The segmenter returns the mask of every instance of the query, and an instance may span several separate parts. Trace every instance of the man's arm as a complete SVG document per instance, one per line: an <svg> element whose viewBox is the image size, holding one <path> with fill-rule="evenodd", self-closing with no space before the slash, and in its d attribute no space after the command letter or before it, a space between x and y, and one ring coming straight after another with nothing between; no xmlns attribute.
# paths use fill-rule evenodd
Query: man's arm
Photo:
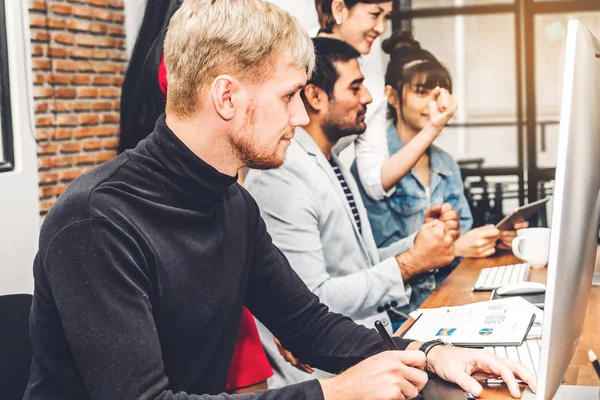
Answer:
<svg viewBox="0 0 600 400"><path fill-rule="evenodd" d="M252 270L250 272L246 302L248 308L281 342L284 347L300 360L314 367L333 373L337 373L350 367L370 356L388 350L376 330L356 325L350 318L330 312L326 306L320 303L319 298L310 291L290 266L282 252L274 246L268 233L264 221L258 215L258 207L255 234L255 250ZM393 338L401 349L406 348L411 341L399 338Z"/></svg>
<svg viewBox="0 0 600 400"><path fill-rule="evenodd" d="M391 257L369 268L343 276L332 276L329 272L339 267L327 264L324 253L325 249L337 246L337 250L342 255L344 246L354 246L354 242L344 243L327 243L327 235L323 235L322 229L333 229L322 225L328 221L320 217L325 206L315 198L306 178L298 176L301 172L292 165L287 165L281 169L272 171L254 171L246 183L247 188L260 206L260 211L276 246L281 249L292 267L309 289L315 293L331 309L353 319L358 320L375 315L379 306L396 300L400 305L407 304L409 300L397 260ZM405 242L406 248L413 243Z"/></svg>
<svg viewBox="0 0 600 400"><path fill-rule="evenodd" d="M146 263L147 253L124 231L106 219L96 218L73 223L54 237L41 261L42 273L49 286L69 348L91 399L96 400L138 399L169 400L191 400L266 399L283 398L308 400L323 398L319 382L312 381L293 386L288 389L280 389L245 395L217 395L195 394L170 391L168 379L165 375L160 343L152 312L150 283L146 273ZM35 356L36 340L32 344Z"/></svg>

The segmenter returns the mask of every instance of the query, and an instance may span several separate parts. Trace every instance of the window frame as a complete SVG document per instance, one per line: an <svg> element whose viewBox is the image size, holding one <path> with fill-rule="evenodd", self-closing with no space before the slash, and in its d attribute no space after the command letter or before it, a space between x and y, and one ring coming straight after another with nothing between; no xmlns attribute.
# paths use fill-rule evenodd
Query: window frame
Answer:
<svg viewBox="0 0 600 400"><path fill-rule="evenodd" d="M0 158L0 173L14 170L15 164L11 103L8 58L8 48L6 24L5 0L0 0L0 120L1 122L0 131L2 143L2 158Z"/></svg>

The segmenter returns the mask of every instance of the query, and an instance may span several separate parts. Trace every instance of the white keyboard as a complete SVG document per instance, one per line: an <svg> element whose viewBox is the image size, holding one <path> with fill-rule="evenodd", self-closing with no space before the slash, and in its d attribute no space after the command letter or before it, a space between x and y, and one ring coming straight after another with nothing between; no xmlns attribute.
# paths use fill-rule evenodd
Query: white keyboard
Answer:
<svg viewBox="0 0 600 400"><path fill-rule="evenodd" d="M472 291L490 291L498 288L504 285L518 282L527 281L530 267L528 263L510 264L509 265L487 268L482 269L475 283L472 288Z"/></svg>
<svg viewBox="0 0 600 400"><path fill-rule="evenodd" d="M496 355L496 356L519 362L521 363L534 372L537 377L541 351L541 340L525 340L521 346L503 347L504 346L494 347L486 347L485 350L489 351Z"/></svg>

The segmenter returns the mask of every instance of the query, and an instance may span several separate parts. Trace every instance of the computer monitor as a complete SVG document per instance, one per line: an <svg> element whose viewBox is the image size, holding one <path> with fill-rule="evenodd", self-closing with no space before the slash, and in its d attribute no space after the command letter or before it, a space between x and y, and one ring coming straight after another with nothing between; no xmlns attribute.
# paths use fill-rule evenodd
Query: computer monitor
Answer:
<svg viewBox="0 0 600 400"><path fill-rule="evenodd" d="M568 25L559 136L552 219L552 227L542 339L542 346L536 399L554 399L573 355L583 324L587 309L595 262L600 209L600 40L579 21L571 20Z"/></svg>

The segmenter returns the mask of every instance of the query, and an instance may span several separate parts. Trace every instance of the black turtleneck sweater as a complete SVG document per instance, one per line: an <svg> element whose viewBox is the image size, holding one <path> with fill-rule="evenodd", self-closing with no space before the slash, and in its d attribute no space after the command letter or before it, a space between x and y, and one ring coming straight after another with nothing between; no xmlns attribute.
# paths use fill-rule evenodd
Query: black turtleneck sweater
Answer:
<svg viewBox="0 0 600 400"><path fill-rule="evenodd" d="M135 149L124 153L75 180L58 200L44 221L34 266L35 286L30 328L33 356L31 375L25 398L38 400L135 399L323 399L320 383L314 380L284 388L237 396L222 394L239 327L240 315L244 304L280 339L284 346L306 363L330 372L338 372L371 355L386 349L376 331L355 325L350 319L330 312L293 272L284 256L273 244L254 200L232 177L223 175L193 154L166 125L162 116L154 132ZM400 346L406 346L406 341L395 339Z"/></svg>

